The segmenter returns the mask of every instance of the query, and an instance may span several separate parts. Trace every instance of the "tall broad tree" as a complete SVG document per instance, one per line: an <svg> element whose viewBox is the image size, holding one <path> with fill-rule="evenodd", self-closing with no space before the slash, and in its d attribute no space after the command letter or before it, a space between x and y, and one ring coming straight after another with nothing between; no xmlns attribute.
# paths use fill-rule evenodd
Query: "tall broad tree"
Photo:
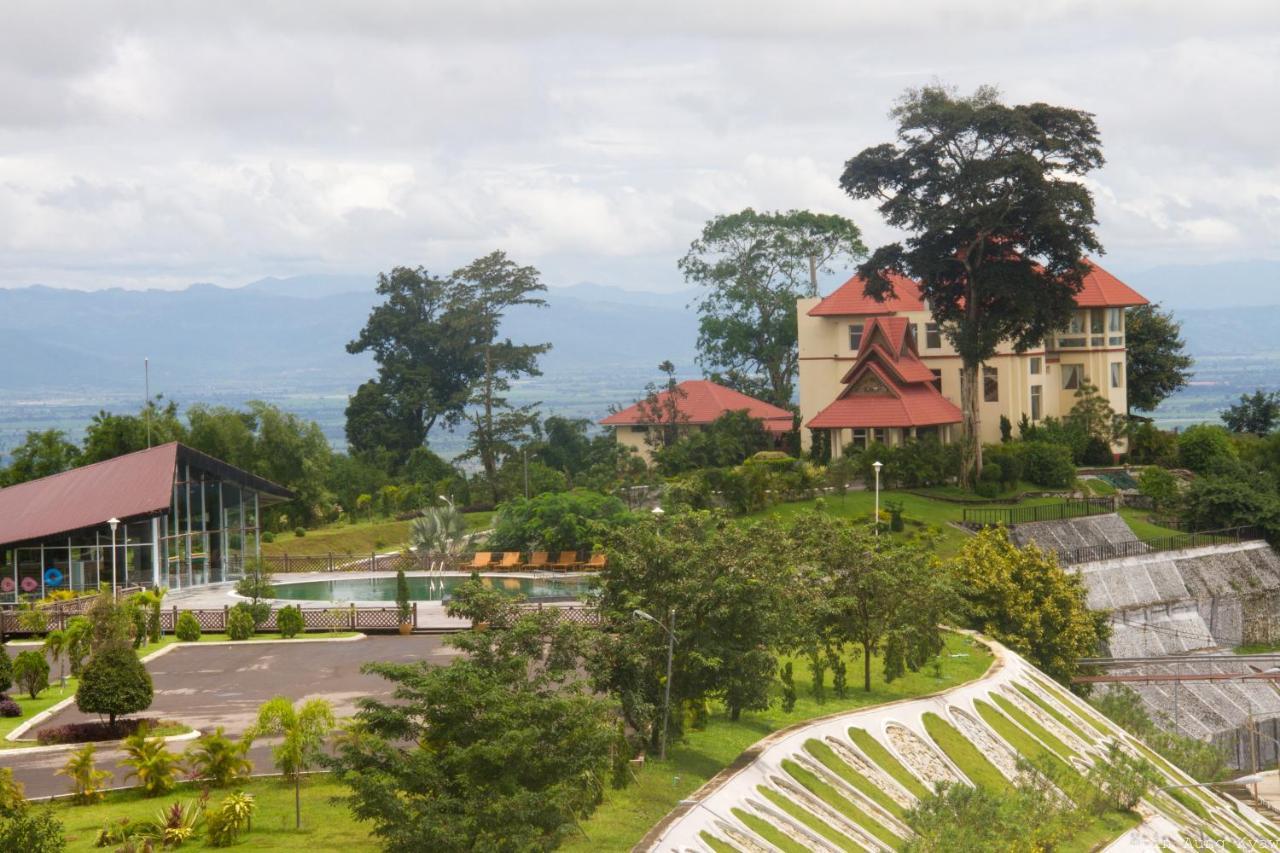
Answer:
<svg viewBox="0 0 1280 853"><path fill-rule="evenodd" d="M11 461L9 467L0 471L0 484L9 486L63 472L80 464L80 450L63 431L54 429L39 431L28 431L23 442L10 451Z"/></svg>
<svg viewBox="0 0 1280 853"><path fill-rule="evenodd" d="M172 441L187 441L187 431L179 418L177 402L171 400L161 407L162 395L157 395L154 400L149 400L138 415L118 415L102 410L93 417L85 432L80 464L87 464L104 460Z"/></svg>
<svg viewBox="0 0 1280 853"><path fill-rule="evenodd" d="M805 211L759 212L749 208L710 220L678 265L687 281L705 288L697 306L700 313L699 362L716 380L780 406L791 406L798 365L796 299L802 296L816 296L818 273L828 274L844 269L866 254L858 227L842 216Z"/></svg>
<svg viewBox="0 0 1280 853"><path fill-rule="evenodd" d="M918 278L931 310L961 358L963 482L981 469L979 368L1009 340L1020 351L1039 345L1051 332L1067 324L1088 267L1083 255L1102 250L1092 227L1096 224L1092 195L1080 179L1104 163L1096 123L1088 112L1039 103L1011 106L1002 103L996 88L982 87L969 97L940 86L909 90L890 113L898 125L897 141L867 148L847 162L839 184L855 199L875 199L888 224L911 233L907 239L877 248L859 270L867 279L866 294L882 299L894 293L888 271Z"/></svg>
<svg viewBox="0 0 1280 853"><path fill-rule="evenodd" d="M464 458L474 458L480 462L495 501L502 500L503 491L498 474L503 460L528 440L530 431L537 423L536 404L514 407L506 397L514 378L542 375L536 360L550 349L550 343L523 344L499 337L502 319L509 310L521 306L546 307L546 301L537 295L547 290L533 266L519 266L500 251L495 251L454 272L449 280L469 320L470 336L478 352L481 369L470 385L465 416L471 430Z"/></svg>
<svg viewBox="0 0 1280 853"><path fill-rule="evenodd" d="M1158 303L1127 309L1126 314L1126 357L1127 403L1131 410L1152 411L1165 399L1188 384L1194 360L1184 353L1185 344L1181 336L1181 327L1170 312L1162 310Z"/></svg>
<svg viewBox="0 0 1280 853"><path fill-rule="evenodd" d="M1248 433L1261 436L1270 434L1280 422L1280 392L1266 392L1258 388L1252 395L1242 394L1238 403L1231 406L1221 413L1221 417L1228 429L1235 433Z"/></svg>
<svg viewBox="0 0 1280 853"><path fill-rule="evenodd" d="M362 331L346 348L352 354L370 352L378 366L378 376L361 386L347 407L347 439L355 451L387 450L401 464L415 448L423 446L435 425L453 426L461 421L475 380L484 373L484 364L475 345L475 323L468 313L470 307L450 280L431 275L425 268L396 267L389 273L379 274L377 292L384 301L373 308Z"/></svg>
<svg viewBox="0 0 1280 853"><path fill-rule="evenodd" d="M665 360L657 366L665 378L659 383L648 383L645 397L636 403L644 423L651 426L645 436L646 444L654 450L671 447L683 436L690 418L682 405L688 394L677 381L675 365L669 360Z"/></svg>

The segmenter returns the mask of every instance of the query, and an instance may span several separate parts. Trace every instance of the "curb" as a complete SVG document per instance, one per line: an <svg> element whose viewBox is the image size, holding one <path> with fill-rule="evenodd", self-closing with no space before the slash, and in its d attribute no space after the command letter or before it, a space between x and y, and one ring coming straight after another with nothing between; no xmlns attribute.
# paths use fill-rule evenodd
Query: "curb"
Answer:
<svg viewBox="0 0 1280 853"><path fill-rule="evenodd" d="M46 753L72 751L80 749L90 743L97 747L109 747L121 744L123 739L105 741L88 741L81 743L47 745L0 750L0 759L9 756L23 756ZM161 740L165 743L185 742L198 739L204 733L193 729L192 731L176 735L166 736Z"/></svg>

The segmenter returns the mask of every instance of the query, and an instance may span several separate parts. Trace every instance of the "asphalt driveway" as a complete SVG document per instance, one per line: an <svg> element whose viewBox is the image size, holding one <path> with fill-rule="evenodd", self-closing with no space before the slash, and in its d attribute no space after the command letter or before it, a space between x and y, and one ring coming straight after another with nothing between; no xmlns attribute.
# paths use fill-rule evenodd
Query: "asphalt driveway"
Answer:
<svg viewBox="0 0 1280 853"><path fill-rule="evenodd" d="M358 697L390 695L390 684L379 677L360 673L360 666L369 661L409 662L423 660L444 664L454 654L437 635L407 636L370 636L360 640L305 643L287 641L265 644L223 645L181 645L148 663L155 687L155 699L146 716L177 720L205 733L221 725L229 736L240 736L252 723L260 704L281 694L295 700L318 697L330 699L339 717L353 714ZM53 773L67 761L67 751L14 756L0 750L0 766L12 767L17 778L26 785L29 798L68 793L68 780ZM105 749L98 752L98 767L114 771L113 785L124 785L124 770L117 767L120 750ZM257 772L271 772L270 746L260 744L249 753ZM45 724L55 726L97 717L81 714L72 704ZM180 742L172 747L178 752L186 746Z"/></svg>

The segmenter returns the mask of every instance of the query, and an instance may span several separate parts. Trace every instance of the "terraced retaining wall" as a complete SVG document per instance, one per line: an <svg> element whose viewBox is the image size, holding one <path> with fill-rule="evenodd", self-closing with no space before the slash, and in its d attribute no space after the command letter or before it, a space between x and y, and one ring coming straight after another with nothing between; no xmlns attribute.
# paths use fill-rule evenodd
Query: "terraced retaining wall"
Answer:
<svg viewBox="0 0 1280 853"><path fill-rule="evenodd" d="M834 716L775 733L753 747L754 760L719 774L650 832L637 850L712 853L734 850L754 852L792 848L822 851L897 849L911 836L904 814L937 783L988 784L1017 778L1016 759L1027 752L1049 753L1076 770L1084 770L1114 742L1154 763L1165 786L1188 786L1194 782L1006 648L990 643L998 661L984 678L933 696L883 705ZM1241 802L1197 788L1180 788L1174 792L1156 789L1137 806L1143 822L1107 849L1201 849L1202 834L1229 841L1240 849L1269 849L1280 842L1280 831Z"/></svg>

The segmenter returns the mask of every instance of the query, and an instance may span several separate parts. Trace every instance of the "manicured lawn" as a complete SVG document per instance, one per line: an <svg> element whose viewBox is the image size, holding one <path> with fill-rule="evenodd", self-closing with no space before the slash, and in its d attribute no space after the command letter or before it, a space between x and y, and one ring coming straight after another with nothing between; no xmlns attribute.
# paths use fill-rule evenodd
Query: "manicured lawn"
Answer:
<svg viewBox="0 0 1280 853"><path fill-rule="evenodd" d="M308 531L305 537L298 538L291 532L276 533L273 542L261 544L263 555L323 555L328 553L366 555L374 551L383 552L396 549L405 544L408 538L411 520L374 519L373 521L362 521L332 525ZM493 512L466 513L468 531L486 530L492 523Z"/></svg>
<svg viewBox="0 0 1280 853"><path fill-rule="evenodd" d="M1179 535L1180 531L1150 523L1150 510L1145 510L1129 507L1120 507L1119 513L1137 537L1144 540L1162 538Z"/></svg>
<svg viewBox="0 0 1280 853"><path fill-rule="evenodd" d="M31 699L28 694L15 687L10 690L9 695L18 704L22 711L22 717L0 717L0 749L8 749L31 746L33 743L9 741L5 739L10 732L29 720L36 714L46 710L66 698L74 696L77 684L77 679L68 676L66 689L59 687L56 671L52 675L50 688L42 691L37 699Z"/></svg>
<svg viewBox="0 0 1280 853"><path fill-rule="evenodd" d="M377 844L366 825L357 822L345 806L331 804L330 798L345 793L347 789L326 775L305 778L302 789L302 830L294 830L294 795L292 786L276 778L249 780L241 789L253 795L257 804L251 830L232 849L253 850L304 851L311 853L347 853L351 851L377 849ZM65 824L68 851L93 851L96 832L108 821L126 817L132 820L152 820L160 809L179 801L194 801L201 793L193 784L183 784L175 794L147 799L136 790L110 793L103 803L78 807L65 800L54 804L55 813ZM207 849L201 837L183 845L183 849ZM215 804L234 789L211 792L210 804Z"/></svg>
<svg viewBox="0 0 1280 853"><path fill-rule="evenodd" d="M702 731L687 731L685 741L671 745L666 763L651 759L629 787L620 791L606 789L604 802L583 826L586 836L571 838L562 849L576 851L627 850L639 841L646 831L693 791L738 757L746 748L773 731L820 716L944 690L984 675L991 662L991 655L966 636L947 634L947 655L963 655L943 658L941 679L934 676L931 665L886 685L878 658L873 669L872 692L866 693L852 685L844 699L833 696L828 685L827 701L819 705L810 693L811 677L806 660L793 659L798 701L790 715L781 711L777 698L767 712L745 712L735 724L719 709ZM775 684L775 698L780 693Z"/></svg>
<svg viewBox="0 0 1280 853"><path fill-rule="evenodd" d="M936 714L927 711L922 718L926 730L932 739L974 784L994 794L1002 796L1011 790L1011 784L989 759L970 741L962 736L956 728Z"/></svg>

